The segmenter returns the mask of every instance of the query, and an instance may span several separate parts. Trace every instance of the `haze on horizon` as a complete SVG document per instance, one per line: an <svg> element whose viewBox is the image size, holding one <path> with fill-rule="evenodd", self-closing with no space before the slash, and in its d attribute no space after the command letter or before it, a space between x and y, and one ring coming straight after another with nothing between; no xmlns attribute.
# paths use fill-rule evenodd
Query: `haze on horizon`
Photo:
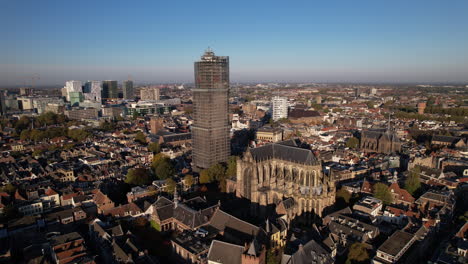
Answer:
<svg viewBox="0 0 468 264"><path fill-rule="evenodd" d="M37 74L40 78L36 85L61 85L67 80L103 80L108 79L125 80L130 74L136 82L193 82L193 62L199 58L209 45L217 55L230 56L231 82L262 81L299 82L468 82L468 21L466 17L468 2L463 0L445 1L428 0L400 1L176 1L147 1L135 3L127 1L32 1L4 1L0 10L0 77L0 86L30 84L30 77Z"/></svg>

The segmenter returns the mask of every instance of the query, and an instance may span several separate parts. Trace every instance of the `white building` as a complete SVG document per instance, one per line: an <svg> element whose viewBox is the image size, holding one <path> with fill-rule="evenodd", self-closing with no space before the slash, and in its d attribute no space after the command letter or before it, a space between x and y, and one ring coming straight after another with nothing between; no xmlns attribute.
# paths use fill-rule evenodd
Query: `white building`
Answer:
<svg viewBox="0 0 468 264"><path fill-rule="evenodd" d="M160 92L158 87L144 87L140 89L140 99L144 101L146 100L151 101L159 100L160 96Z"/></svg>
<svg viewBox="0 0 468 264"><path fill-rule="evenodd" d="M102 82L100 81L88 81L85 83L84 90L84 99L96 102L101 102L102 98Z"/></svg>
<svg viewBox="0 0 468 264"><path fill-rule="evenodd" d="M65 94L67 102L68 101L70 101L70 93L73 92L82 92L82 83L83 82L79 81L70 80L65 83L63 94Z"/></svg>
<svg viewBox="0 0 468 264"><path fill-rule="evenodd" d="M283 118L287 118L288 114L288 105L287 98L276 96L272 98L272 117L274 121L276 121Z"/></svg>

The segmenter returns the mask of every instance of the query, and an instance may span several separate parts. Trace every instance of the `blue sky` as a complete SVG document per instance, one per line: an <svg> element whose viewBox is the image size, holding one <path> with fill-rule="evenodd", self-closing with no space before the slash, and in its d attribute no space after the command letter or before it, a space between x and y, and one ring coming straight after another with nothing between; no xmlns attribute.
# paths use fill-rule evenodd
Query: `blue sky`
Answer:
<svg viewBox="0 0 468 264"><path fill-rule="evenodd" d="M193 82L193 63L209 45L217 54L230 56L231 81L287 81L418 82L468 81L468 1L464 0L348 1L255 1L176 1L95 1L1 0L0 8L0 85L22 85L27 76L40 75L40 84L60 84L69 79L111 79L124 80L130 74L136 82Z"/></svg>

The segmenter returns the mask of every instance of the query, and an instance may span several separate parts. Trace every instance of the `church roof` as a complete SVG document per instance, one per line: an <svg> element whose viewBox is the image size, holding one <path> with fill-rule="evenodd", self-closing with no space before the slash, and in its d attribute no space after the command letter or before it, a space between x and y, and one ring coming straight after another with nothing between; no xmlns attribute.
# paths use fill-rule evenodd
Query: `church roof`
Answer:
<svg viewBox="0 0 468 264"><path fill-rule="evenodd" d="M256 161L268 160L273 158L291 162L309 165L315 165L319 164L317 159L310 150L304 149L291 144L290 142L286 142L282 143L275 143L266 145L249 150L252 156Z"/></svg>

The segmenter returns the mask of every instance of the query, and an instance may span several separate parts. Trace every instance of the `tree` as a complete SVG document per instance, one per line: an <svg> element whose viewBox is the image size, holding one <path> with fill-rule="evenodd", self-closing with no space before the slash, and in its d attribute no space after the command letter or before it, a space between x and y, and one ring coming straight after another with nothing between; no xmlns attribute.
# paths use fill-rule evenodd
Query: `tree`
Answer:
<svg viewBox="0 0 468 264"><path fill-rule="evenodd" d="M155 154L159 153L160 151L160 146L158 142L152 142L154 143L150 143L148 147L149 148L147 149Z"/></svg>
<svg viewBox="0 0 468 264"><path fill-rule="evenodd" d="M191 175L189 174L184 177L184 181L185 185L189 187L189 188L193 186L195 182L194 181L194 177Z"/></svg>
<svg viewBox="0 0 468 264"><path fill-rule="evenodd" d="M29 127L31 123L31 119L30 121L29 117L23 115L16 123L15 126L15 130L19 133L23 130L29 128Z"/></svg>
<svg viewBox="0 0 468 264"><path fill-rule="evenodd" d="M363 243L362 243L357 242L352 244L349 250L348 256L348 260L352 263L361 263L365 262L369 260L369 254L367 248L367 246Z"/></svg>
<svg viewBox="0 0 468 264"><path fill-rule="evenodd" d="M89 137L90 134L85 130L83 129L72 129L68 130L68 137L74 140L75 141L82 141Z"/></svg>
<svg viewBox="0 0 468 264"><path fill-rule="evenodd" d="M170 158L165 155L161 153L159 153L153 156L152 165L153 169L155 169L159 163L166 159L168 159Z"/></svg>
<svg viewBox="0 0 468 264"><path fill-rule="evenodd" d="M175 170L170 160L169 159L165 159L157 165L155 169L155 173L158 178L161 179L166 179L173 176L175 174Z"/></svg>
<svg viewBox="0 0 468 264"><path fill-rule="evenodd" d="M224 180L226 177L226 170L224 166L222 164L218 163L213 165L209 168L208 167L208 172L212 181L214 180L219 181Z"/></svg>
<svg viewBox="0 0 468 264"><path fill-rule="evenodd" d="M99 126L98 130L103 131L111 131L115 130L115 126L113 122L105 121L103 122L101 122Z"/></svg>
<svg viewBox="0 0 468 264"><path fill-rule="evenodd" d="M16 190L16 187L10 183L9 183L4 186L0 187L0 191L3 192L5 192L9 194L14 194Z"/></svg>
<svg viewBox="0 0 468 264"><path fill-rule="evenodd" d="M42 155L42 153L45 151L41 149L37 149L33 151L32 156L34 157Z"/></svg>
<svg viewBox="0 0 468 264"><path fill-rule="evenodd" d="M406 190L412 195L418 191L421 186L420 177L421 169L418 165L411 170L410 171L408 176L406 180L404 185Z"/></svg>
<svg viewBox="0 0 468 264"><path fill-rule="evenodd" d="M150 173L147 169L143 168L135 168L129 170L126 176L125 182L129 184L136 185L147 185L151 183L153 179L152 178Z"/></svg>
<svg viewBox="0 0 468 264"><path fill-rule="evenodd" d="M352 137L347 140L346 145L349 149L350 148L354 149L358 147L359 143L359 139L356 138L356 137Z"/></svg>
<svg viewBox="0 0 468 264"><path fill-rule="evenodd" d="M150 223L151 228L152 228L160 232L161 231L161 227L160 227L159 223L155 222L157 221L151 220Z"/></svg>
<svg viewBox="0 0 468 264"><path fill-rule="evenodd" d="M349 204L350 200L352 196L351 193L344 188L340 188L336 193L336 199L337 203Z"/></svg>
<svg viewBox="0 0 468 264"><path fill-rule="evenodd" d="M388 186L382 183L376 183L373 188L373 194L375 198L382 200L384 204L391 204L393 201L393 199L388 187Z"/></svg>
<svg viewBox="0 0 468 264"><path fill-rule="evenodd" d="M369 102L366 102L367 107L370 108L374 108L375 104L375 102L371 101L367 101Z"/></svg>
<svg viewBox="0 0 468 264"><path fill-rule="evenodd" d="M146 137L143 132L139 131L136 135L135 137L135 141L140 143L141 144L147 144L147 142Z"/></svg>
<svg viewBox="0 0 468 264"><path fill-rule="evenodd" d="M232 177L236 176L237 172L237 157L235 156L230 156L228 162L228 164L226 172L226 176L228 177Z"/></svg>
<svg viewBox="0 0 468 264"><path fill-rule="evenodd" d="M168 177L165 181L166 185L166 189L164 190L168 193L172 193L170 194L174 193L175 189L177 184L176 183L173 179L169 178Z"/></svg>
<svg viewBox="0 0 468 264"><path fill-rule="evenodd" d="M25 141L30 139L30 131L28 130L23 130L22 132L21 130L20 139L21 140Z"/></svg>
<svg viewBox="0 0 468 264"><path fill-rule="evenodd" d="M208 169L203 169L200 173L200 177L199 179L200 183L204 184L209 183L213 180L211 179L209 174Z"/></svg>

